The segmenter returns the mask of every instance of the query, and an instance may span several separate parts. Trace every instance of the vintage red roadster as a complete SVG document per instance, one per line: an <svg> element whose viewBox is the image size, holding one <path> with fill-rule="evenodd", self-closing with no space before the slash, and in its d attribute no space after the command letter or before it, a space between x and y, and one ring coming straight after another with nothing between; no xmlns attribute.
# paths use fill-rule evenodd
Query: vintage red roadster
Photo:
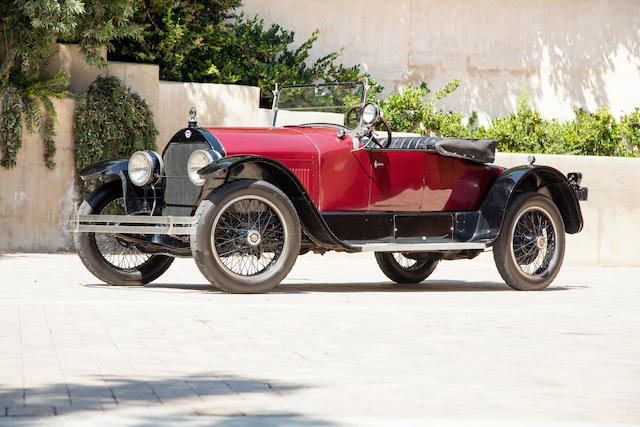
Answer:
<svg viewBox="0 0 640 427"><path fill-rule="evenodd" d="M584 227L579 200L587 200L587 189L580 186L581 174L577 172L565 176L551 167L528 164L509 169L493 165L496 141L414 136L393 134L376 103L367 103L367 82L327 83L284 87L274 92L273 127L261 128L198 127L192 110L188 127L177 132L161 154L149 151L136 152L128 159L104 160L79 172L84 180L102 179L106 181L85 199L71 222L75 246L83 263L96 277L110 284L145 284L160 277L176 257L192 257L207 280L224 291L243 293L268 292L288 275L298 255L310 251L373 252L382 272L395 283L419 283L430 275L440 260L471 259L491 247L499 273L510 287L520 290L539 290L549 286L562 265L565 247L565 233L577 233Z"/></svg>

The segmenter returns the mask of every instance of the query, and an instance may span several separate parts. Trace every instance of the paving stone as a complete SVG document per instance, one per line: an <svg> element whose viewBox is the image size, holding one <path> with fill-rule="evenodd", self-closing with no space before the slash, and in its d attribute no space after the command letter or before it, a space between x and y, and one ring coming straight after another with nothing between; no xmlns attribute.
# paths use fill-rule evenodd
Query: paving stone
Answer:
<svg viewBox="0 0 640 427"><path fill-rule="evenodd" d="M401 415L424 425L426 420L453 420L462 423L479 420L555 422L640 423L640 366L636 360L640 350L640 269L607 269L565 266L549 292L524 293L508 290L485 254L474 261L442 262L428 281L419 286L393 285L381 274L370 254L302 255L284 285L275 293L264 295L230 295L209 291L192 260L178 260L158 282L139 288L115 288L98 284L74 255L31 255L2 257L1 266L13 278L0 284L0 324L7 325L0 333L0 364L3 368L0 405L8 413L48 417L55 411L62 420L116 414L124 420L166 420L173 416L201 414L216 419L270 420L291 421L283 415L297 414L306 425L321 425L332 420L374 420L370 425L390 425ZM41 284L38 288L24 284L35 279Z"/></svg>
<svg viewBox="0 0 640 427"><path fill-rule="evenodd" d="M8 407L6 412L8 417L34 417L51 416L55 415L54 406L46 406L30 405L28 406L12 406Z"/></svg>

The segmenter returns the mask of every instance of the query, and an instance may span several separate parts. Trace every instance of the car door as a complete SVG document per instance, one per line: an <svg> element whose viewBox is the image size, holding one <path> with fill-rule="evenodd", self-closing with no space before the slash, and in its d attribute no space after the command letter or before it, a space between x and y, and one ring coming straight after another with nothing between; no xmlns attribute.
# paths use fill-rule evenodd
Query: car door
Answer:
<svg viewBox="0 0 640 427"><path fill-rule="evenodd" d="M415 212L422 211L425 182L425 168L426 154L424 150L390 149L370 149L369 154L371 169L371 185L369 201L369 211L396 211Z"/></svg>

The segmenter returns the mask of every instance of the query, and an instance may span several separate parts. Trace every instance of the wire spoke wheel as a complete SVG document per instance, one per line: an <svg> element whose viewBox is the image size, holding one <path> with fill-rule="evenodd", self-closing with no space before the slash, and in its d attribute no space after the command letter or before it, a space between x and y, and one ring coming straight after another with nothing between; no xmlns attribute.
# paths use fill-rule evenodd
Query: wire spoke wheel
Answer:
<svg viewBox="0 0 640 427"><path fill-rule="evenodd" d="M516 195L507 213L502 230L495 242L493 252L496 267L507 284L514 289L527 291L544 289L552 282L558 273L563 262L565 243L565 232L563 219L557 207L549 198L537 193L527 192Z"/></svg>
<svg viewBox="0 0 640 427"><path fill-rule="evenodd" d="M421 282L425 279L433 272L439 261L438 257L425 253L380 252L376 252L375 255L376 260L381 270L388 278L397 283L417 283Z"/></svg>
<svg viewBox="0 0 640 427"><path fill-rule="evenodd" d="M151 259L152 255L143 253L131 243L117 237L117 235L106 233L93 233L93 237L97 250L107 263L119 270L126 271L134 271ZM118 198L106 204L100 213L102 215L126 215L123 198Z"/></svg>
<svg viewBox="0 0 640 427"><path fill-rule="evenodd" d="M547 272L554 257L556 246L556 233L553 221L547 212L541 208L535 207L521 213L515 222L512 234L513 235L511 248L513 257L521 271L530 276L540 276Z"/></svg>
<svg viewBox="0 0 640 427"><path fill-rule="evenodd" d="M74 244L80 258L89 271L104 282L115 285L142 285L150 282L161 276L169 267L173 261L173 257L161 254L148 254L143 252L126 239L117 234L96 232L82 232L73 234ZM77 211L81 215L125 215L126 211L122 191L122 184L118 179L102 185L89 195Z"/></svg>
<svg viewBox="0 0 640 427"><path fill-rule="evenodd" d="M422 261L415 259L410 258L403 254L404 253L396 252L392 254L395 261L402 269L409 271L416 271L422 268L427 262L426 260L422 260Z"/></svg>
<svg viewBox="0 0 640 427"><path fill-rule="evenodd" d="M291 270L300 251L301 239L301 229L296 210L286 194L272 184L261 180L239 179L226 184L208 198L202 201L196 212L197 228L191 239L192 254L199 269L210 282L222 290L235 293L255 293L269 291L279 284Z"/></svg>
<svg viewBox="0 0 640 427"><path fill-rule="evenodd" d="M285 242L286 226L281 213L275 205L266 199L258 196L247 196L232 200L221 210L213 224L212 233L212 244L216 258L225 269L233 275L246 277L259 275L270 269L278 260L282 253Z"/></svg>

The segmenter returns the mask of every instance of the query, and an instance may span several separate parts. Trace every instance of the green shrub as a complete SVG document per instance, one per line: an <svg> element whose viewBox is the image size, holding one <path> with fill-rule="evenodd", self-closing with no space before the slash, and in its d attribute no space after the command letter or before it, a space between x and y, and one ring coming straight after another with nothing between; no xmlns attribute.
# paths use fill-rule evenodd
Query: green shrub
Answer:
<svg viewBox="0 0 640 427"><path fill-rule="evenodd" d="M240 0L197 1L193 0L158 0L141 3L133 20L144 28L141 38L119 40L109 52L110 59L158 64L160 68L160 77L165 80L241 84L261 87L261 106L269 106L275 84L293 84L308 83L319 80L334 81L353 81L362 76L359 66L345 67L337 62L340 52L330 53L314 61L310 61L311 50L318 37L317 31L299 46L294 47L294 33L274 24L268 26L258 17L249 18L242 15L234 15L234 8L240 5Z"/></svg>
<svg viewBox="0 0 640 427"><path fill-rule="evenodd" d="M589 113L582 109L575 109L576 119L567 121L544 119L531 105L526 91L522 91L518 99L516 112L501 118L494 119L490 126L473 128L478 116L473 112L467 124L460 112L446 112L436 109L436 102L454 92L459 85L459 80L454 80L432 96L428 97L431 92L424 83L416 87L410 85L403 92L391 94L381 103L384 114L394 131L413 132L451 137L496 138L498 142L497 147L499 151L512 152L613 156L640 156L640 109L636 108L635 112L622 116L618 122L610 113L608 107L601 107L594 113Z"/></svg>
<svg viewBox="0 0 640 427"><path fill-rule="evenodd" d="M431 134L461 137L470 135L469 124L465 124L462 114L457 112L445 112L436 109L436 102L444 98L454 92L461 83L457 80L448 83L441 89L429 97L432 92L424 82L418 86L408 85L404 91L391 94L385 99L381 101L381 107L390 126L394 131L405 132L417 132L421 134Z"/></svg>
<svg viewBox="0 0 640 427"><path fill-rule="evenodd" d="M22 145L23 120L29 133L38 130L44 142L43 152L46 165L52 169L55 165L53 158L55 147L53 138L56 113L51 98L62 98L68 95L68 78L62 70L50 75L45 69L57 48L55 40L77 41L87 60L96 65L106 65L98 54L100 47L107 45L114 39L136 34L137 27L128 25L128 21L133 12L134 0L96 0L84 3L78 0L0 0L0 164L7 169L16 165L16 156Z"/></svg>
<svg viewBox="0 0 640 427"><path fill-rule="evenodd" d="M138 150L156 150L155 138L158 133L153 121L153 114L149 107L143 99L126 87L115 77L100 77L91 85L86 93L79 96L77 101L76 114L74 125L74 136L75 140L74 151L75 164L78 171L102 159L121 157L128 157ZM86 194L88 187L81 184L81 190Z"/></svg>
<svg viewBox="0 0 640 427"><path fill-rule="evenodd" d="M631 152L631 154L636 156L640 155L640 109L636 107L635 111L627 115L622 116L620 119L620 133L627 149Z"/></svg>

